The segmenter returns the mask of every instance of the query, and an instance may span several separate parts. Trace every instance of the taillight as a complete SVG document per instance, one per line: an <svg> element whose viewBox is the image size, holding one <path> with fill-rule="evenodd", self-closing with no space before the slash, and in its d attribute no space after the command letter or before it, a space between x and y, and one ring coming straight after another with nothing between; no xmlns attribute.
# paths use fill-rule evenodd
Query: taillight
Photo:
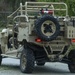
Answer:
<svg viewBox="0 0 75 75"><path fill-rule="evenodd" d="M71 42L75 43L75 39L72 39Z"/></svg>
<svg viewBox="0 0 75 75"><path fill-rule="evenodd" d="M36 37L35 42L41 42L43 41L39 38L37 38Z"/></svg>
<svg viewBox="0 0 75 75"><path fill-rule="evenodd" d="M41 13L44 14L53 14L53 10L49 10L45 11L47 10L42 10Z"/></svg>

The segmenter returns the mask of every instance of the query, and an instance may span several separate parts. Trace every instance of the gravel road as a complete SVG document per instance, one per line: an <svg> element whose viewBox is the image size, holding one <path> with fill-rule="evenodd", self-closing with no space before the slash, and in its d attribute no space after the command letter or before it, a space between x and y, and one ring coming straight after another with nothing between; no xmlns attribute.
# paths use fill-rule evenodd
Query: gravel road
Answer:
<svg viewBox="0 0 75 75"><path fill-rule="evenodd" d="M46 75L59 75L57 74L62 75L75 75L75 74L73 74L69 72L67 64L60 63L56 62L57 63L46 63L45 66L40 66L42 67L36 66L35 65L34 72L31 74L28 75L41 75L39 74ZM27 75L29 74L24 74L20 72L19 65L20 64L18 59L4 58L2 62L2 66L0 68L0 75Z"/></svg>

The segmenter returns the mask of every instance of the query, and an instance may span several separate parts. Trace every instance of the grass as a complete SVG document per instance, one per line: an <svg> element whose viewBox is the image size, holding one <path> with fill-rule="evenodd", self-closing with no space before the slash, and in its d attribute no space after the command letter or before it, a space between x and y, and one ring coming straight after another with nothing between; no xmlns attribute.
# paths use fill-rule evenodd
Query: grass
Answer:
<svg viewBox="0 0 75 75"><path fill-rule="evenodd" d="M0 68L0 70L14 70L19 69L19 66L17 66L11 65L13 66L9 65L1 65Z"/></svg>

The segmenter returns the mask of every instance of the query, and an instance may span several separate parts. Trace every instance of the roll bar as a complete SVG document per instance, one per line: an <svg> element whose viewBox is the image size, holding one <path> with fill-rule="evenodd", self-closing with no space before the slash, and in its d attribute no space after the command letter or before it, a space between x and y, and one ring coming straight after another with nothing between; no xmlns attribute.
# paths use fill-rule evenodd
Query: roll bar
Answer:
<svg viewBox="0 0 75 75"><path fill-rule="evenodd" d="M35 15L30 15L29 13L39 12L41 8L49 8L47 9L55 11L53 13L54 16L56 14L54 13L56 11L60 12L61 11L65 11L65 16L68 16L68 8L66 4L67 3L59 2L25 2L25 5L22 5L22 3L20 3L20 7L14 12L10 15L7 17L9 18L13 16L15 17L14 18L14 19L20 16L21 17L23 17L24 16L28 22L28 17L33 17ZM61 5L59 6L63 5L65 7L63 8L59 8L61 7L55 8L55 5ZM17 14L19 11L19 15L14 16L15 14Z"/></svg>

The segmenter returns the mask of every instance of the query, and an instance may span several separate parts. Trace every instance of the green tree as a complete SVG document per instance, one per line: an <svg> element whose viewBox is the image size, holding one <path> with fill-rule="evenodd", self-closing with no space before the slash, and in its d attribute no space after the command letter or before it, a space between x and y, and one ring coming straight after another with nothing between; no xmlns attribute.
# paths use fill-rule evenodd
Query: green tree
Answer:
<svg viewBox="0 0 75 75"><path fill-rule="evenodd" d="M10 8L11 6L13 11L19 7L20 2L24 3L23 4L27 1L37 1L35 0L3 0L10 5Z"/></svg>

